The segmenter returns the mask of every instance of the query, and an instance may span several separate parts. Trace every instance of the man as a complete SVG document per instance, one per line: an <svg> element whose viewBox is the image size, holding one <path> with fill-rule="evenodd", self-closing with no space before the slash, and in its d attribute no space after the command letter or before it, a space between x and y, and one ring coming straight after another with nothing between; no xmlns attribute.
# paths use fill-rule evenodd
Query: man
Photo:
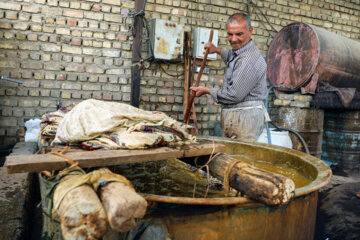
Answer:
<svg viewBox="0 0 360 240"><path fill-rule="evenodd" d="M204 94L210 94L216 102L222 105L221 118L221 125L225 137L235 138L247 141L256 141L263 129L264 121L264 117L268 120L268 115L264 107L263 101L266 97L266 63L260 52L254 44L251 38L252 30L250 17L245 14L237 13L230 16L227 22L227 38L233 50L226 50L216 47L211 42L205 43L205 49L208 48L210 53L219 53L227 65L227 68L222 88L210 88L201 86L197 87L191 87L192 92L193 90L198 98Z"/></svg>

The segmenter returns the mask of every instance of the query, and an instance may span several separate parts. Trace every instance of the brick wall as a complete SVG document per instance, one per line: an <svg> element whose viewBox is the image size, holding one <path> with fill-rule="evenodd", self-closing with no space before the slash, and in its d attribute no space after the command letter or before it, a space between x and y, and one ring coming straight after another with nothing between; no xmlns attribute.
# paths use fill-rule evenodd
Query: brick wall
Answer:
<svg viewBox="0 0 360 240"><path fill-rule="evenodd" d="M129 103L130 97L132 42L131 30L133 19L126 16L134 7L134 1L125 0L0 0L0 75L21 80L24 83L20 85L0 79L0 144L14 140L22 139L24 122L28 119L38 117L47 112L55 110L58 103L63 105L91 98ZM185 31L190 31L192 27L200 26L219 30L219 46L228 47L225 28L225 23L228 15L240 11L249 13L254 27L253 40L265 56L272 39L281 28L293 22L300 21L315 25L356 40L360 40L360 0L340 1L336 0L305 0L301 1L267 0L240 1L228 0L146 0L146 19L159 18L185 23ZM153 63L142 71L140 108L163 111L180 121L183 116L183 77L171 77ZM213 134L214 125L219 119L219 108L207 95L195 100L200 130L202 134ZM208 86L220 86L225 67L221 60L207 62L211 72L202 76L201 84ZM163 63L162 67L170 74L181 74L183 70L183 63ZM270 100L270 113L276 121L277 114L275 106ZM144 45L143 57L147 56Z"/></svg>

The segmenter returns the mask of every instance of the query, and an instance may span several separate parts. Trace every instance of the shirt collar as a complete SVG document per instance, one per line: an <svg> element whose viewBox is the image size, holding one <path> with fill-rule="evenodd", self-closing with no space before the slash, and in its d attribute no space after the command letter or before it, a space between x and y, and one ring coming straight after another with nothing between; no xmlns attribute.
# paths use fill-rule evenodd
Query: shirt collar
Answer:
<svg viewBox="0 0 360 240"><path fill-rule="evenodd" d="M234 50L232 51L234 55L238 56L239 55L243 53L249 49L253 44L252 39L250 39L250 41L243 46L238 49L239 50L234 51Z"/></svg>

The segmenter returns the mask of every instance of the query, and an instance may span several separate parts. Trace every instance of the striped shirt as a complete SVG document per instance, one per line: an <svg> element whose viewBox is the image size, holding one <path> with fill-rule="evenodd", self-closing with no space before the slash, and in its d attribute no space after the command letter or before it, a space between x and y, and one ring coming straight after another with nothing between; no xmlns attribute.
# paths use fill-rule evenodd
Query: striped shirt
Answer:
<svg viewBox="0 0 360 240"><path fill-rule="evenodd" d="M227 68L222 88L211 88L210 93L216 102L223 105L230 105L237 104L241 102L263 100L266 98L266 63L259 50L254 44L251 39L247 44L234 52L233 50L221 50L221 58L227 63Z"/></svg>

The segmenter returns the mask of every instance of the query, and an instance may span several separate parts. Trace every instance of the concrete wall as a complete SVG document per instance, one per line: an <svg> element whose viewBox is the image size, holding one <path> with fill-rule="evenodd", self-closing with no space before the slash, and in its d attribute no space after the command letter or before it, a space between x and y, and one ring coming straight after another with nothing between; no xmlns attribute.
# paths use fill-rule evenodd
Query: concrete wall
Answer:
<svg viewBox="0 0 360 240"><path fill-rule="evenodd" d="M126 16L134 7L134 1L124 0L0 0L0 75L23 80L23 85L0 80L0 144L19 140L23 137L25 121L56 109L57 102L64 105L90 98L130 103L130 97L132 42L131 30L133 19ZM146 0L146 19L159 18L185 23L185 31L190 31L192 27L200 26L219 30L219 46L228 47L226 36L225 23L228 15L240 11L249 13L253 20L254 31L253 40L265 56L272 39L281 28L293 22L300 21L315 25L356 40L360 40L360 0L339 1L335 0L294 0L290 1L278 0L254 1L214 0ZM183 77L171 77L152 63L148 69L142 70L141 93L141 109L163 111L180 121L183 116ZM205 96L196 100L197 117L201 133L212 135L214 126L219 119L219 108L210 98ZM220 87L225 66L219 59L208 63L211 72L202 76L201 85ZM181 74L183 70L183 63L163 63L162 67L171 74ZM276 107L270 102L270 113L276 121ZM144 51L143 58L148 55Z"/></svg>

